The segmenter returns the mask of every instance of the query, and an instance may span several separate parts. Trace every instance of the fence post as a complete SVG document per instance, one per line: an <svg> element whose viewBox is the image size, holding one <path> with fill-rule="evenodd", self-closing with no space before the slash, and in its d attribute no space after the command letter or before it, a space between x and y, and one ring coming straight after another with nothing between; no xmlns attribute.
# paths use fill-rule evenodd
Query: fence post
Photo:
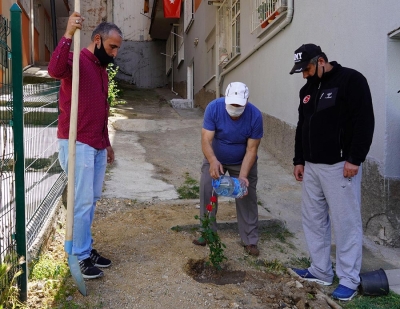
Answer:
<svg viewBox="0 0 400 309"><path fill-rule="evenodd" d="M16 216L16 235L17 251L19 258L22 257L26 260L21 265L23 274L17 278L20 290L20 300L24 302L27 300L27 289L28 275L27 271L26 224L25 201L25 170L24 147L24 126L23 103L23 84L22 49L22 20L21 22L22 10L15 2L10 9L11 23L12 78L13 100L13 121L14 143L15 173L15 194Z"/></svg>

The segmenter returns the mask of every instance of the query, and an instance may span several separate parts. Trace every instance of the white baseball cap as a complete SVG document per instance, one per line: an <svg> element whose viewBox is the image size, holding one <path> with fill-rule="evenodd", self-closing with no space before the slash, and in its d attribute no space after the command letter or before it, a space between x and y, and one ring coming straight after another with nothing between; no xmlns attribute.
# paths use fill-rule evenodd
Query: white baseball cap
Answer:
<svg viewBox="0 0 400 309"><path fill-rule="evenodd" d="M227 86L225 94L225 104L237 104L242 106L246 105L249 96L249 92L248 88L244 83L240 82L232 82Z"/></svg>

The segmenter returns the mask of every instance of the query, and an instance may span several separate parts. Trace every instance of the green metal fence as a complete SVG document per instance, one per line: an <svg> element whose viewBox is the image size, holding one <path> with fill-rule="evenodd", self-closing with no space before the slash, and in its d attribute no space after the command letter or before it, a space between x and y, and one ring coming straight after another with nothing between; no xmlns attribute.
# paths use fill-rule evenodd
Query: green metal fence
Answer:
<svg viewBox="0 0 400 309"><path fill-rule="evenodd" d="M17 277L20 290L20 299L24 302L27 298L27 288L28 274L26 261L21 263L20 257L26 258L28 248L38 241L38 237L62 193L66 183L66 175L62 170L58 162L57 126L59 81L46 83L23 85L22 78L22 36L21 17L22 11L18 5L14 4L11 8L11 26L8 25L8 21L0 16L0 69L2 69L2 81L0 93L0 262L11 266L8 272L0 281L0 293L10 283L14 275L18 270L22 270L23 274ZM7 44L7 37L11 33L11 49Z"/></svg>
<svg viewBox="0 0 400 309"><path fill-rule="evenodd" d="M14 155L12 126L12 105L9 98L12 91L9 55L11 50L7 43L7 39L10 33L10 28L8 20L0 15L0 68L1 72L0 97L0 260L1 264L6 265L8 268L2 270L0 282L0 292L3 292L6 286L13 280L14 276L19 269L17 249L15 236L16 226L16 220L15 197L13 188L15 180L14 168Z"/></svg>

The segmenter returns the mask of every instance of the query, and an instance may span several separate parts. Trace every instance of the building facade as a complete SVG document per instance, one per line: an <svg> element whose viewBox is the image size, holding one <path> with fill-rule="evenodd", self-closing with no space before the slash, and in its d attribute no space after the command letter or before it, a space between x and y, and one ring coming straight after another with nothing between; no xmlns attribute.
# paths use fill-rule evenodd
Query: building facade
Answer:
<svg viewBox="0 0 400 309"><path fill-rule="evenodd" d="M327 0L322 4L313 0L183 0L181 18L170 22L169 32L165 30L165 21L152 18L151 33L156 33L159 26L166 44L165 53L173 55L170 62L166 64L165 73L173 90L185 98L192 99L195 106L205 107L211 100L222 95L228 83L234 81L241 81L247 84L250 90L250 99L264 114L265 136L262 143L288 170L292 171L295 127L297 123L298 93L305 81L299 75L288 75L293 63L293 51L304 43L314 43L321 46L329 58L361 72L368 80L372 94L376 123L373 141L367 160L363 165L362 212L365 234L384 244L400 246L400 165L399 161L400 145L400 90L400 20L397 13L400 9L400 1L389 0L382 6L371 0L363 1ZM161 11L163 0L154 0L154 10Z"/></svg>

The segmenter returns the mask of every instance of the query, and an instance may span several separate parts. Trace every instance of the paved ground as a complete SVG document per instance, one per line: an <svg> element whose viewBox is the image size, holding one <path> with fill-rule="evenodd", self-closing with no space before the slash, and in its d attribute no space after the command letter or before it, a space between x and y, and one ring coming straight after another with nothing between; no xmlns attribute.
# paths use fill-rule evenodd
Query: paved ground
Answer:
<svg viewBox="0 0 400 309"><path fill-rule="evenodd" d="M202 156L200 145L200 135L203 113L202 109L174 109L167 103L173 98L179 98L168 89L156 89L158 100L154 100L154 92L133 89L124 90L124 98L128 100L128 104L119 106L114 116L110 118L110 133L116 156L116 163L108 170L105 185L104 197L111 198L126 198L139 201L170 200L178 198L176 189L184 183L186 173L194 179L199 179ZM258 196L260 203L259 209L261 215L266 218L282 220L295 236L295 244L302 252L307 252L302 230L300 209L301 201L301 188L299 183L295 181L293 176L281 167L270 153L261 147L259 154L259 173ZM393 286L400 283L400 270L400 249L384 247L376 244L371 239L365 238L363 256L362 273L382 268L390 271L391 288L400 294L400 285ZM137 103L137 95L141 96L142 103ZM135 104L129 104L130 98L136 100ZM332 249L333 254L335 248L333 244Z"/></svg>

